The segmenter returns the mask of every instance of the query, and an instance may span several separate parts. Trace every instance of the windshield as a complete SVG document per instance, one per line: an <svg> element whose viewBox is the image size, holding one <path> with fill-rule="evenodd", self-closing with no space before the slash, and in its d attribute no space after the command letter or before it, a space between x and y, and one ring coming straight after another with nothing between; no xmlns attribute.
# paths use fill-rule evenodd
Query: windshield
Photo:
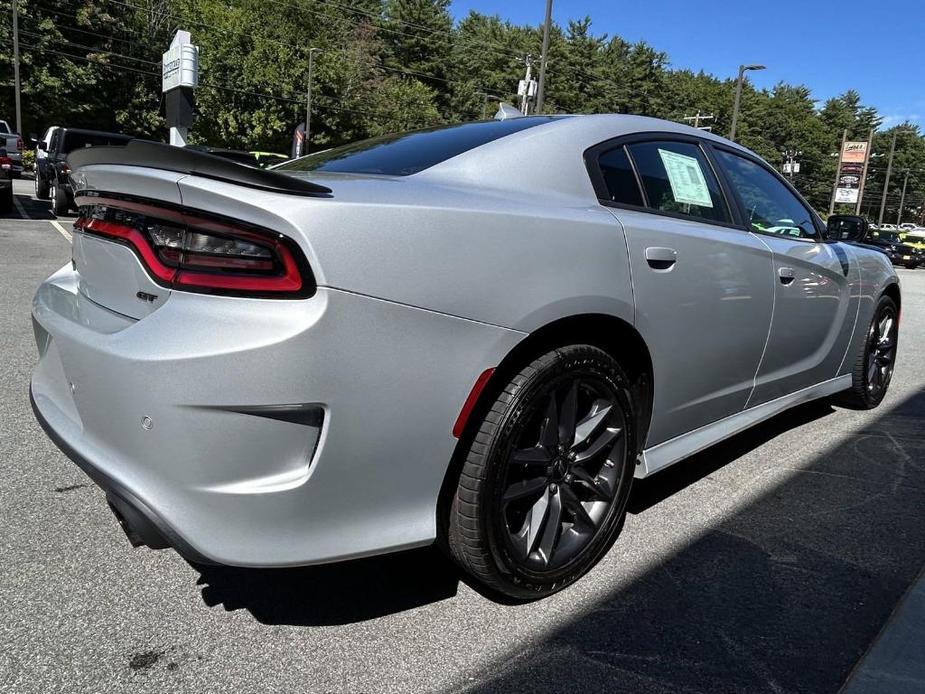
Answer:
<svg viewBox="0 0 925 694"><path fill-rule="evenodd" d="M902 240L900 236L897 232L889 231L879 231L878 238L883 241L890 243L901 243Z"/></svg>
<svg viewBox="0 0 925 694"><path fill-rule="evenodd" d="M61 148L61 153L66 154L72 151L83 147L113 145L123 145L133 138L129 136L116 134L102 133L93 133L74 131L66 131L63 144Z"/></svg>
<svg viewBox="0 0 925 694"><path fill-rule="evenodd" d="M556 116L533 116L499 121L485 121L438 127L370 139L334 148L294 160L274 168L278 171L319 171L376 174L403 176L417 173L471 149L516 132L555 120Z"/></svg>

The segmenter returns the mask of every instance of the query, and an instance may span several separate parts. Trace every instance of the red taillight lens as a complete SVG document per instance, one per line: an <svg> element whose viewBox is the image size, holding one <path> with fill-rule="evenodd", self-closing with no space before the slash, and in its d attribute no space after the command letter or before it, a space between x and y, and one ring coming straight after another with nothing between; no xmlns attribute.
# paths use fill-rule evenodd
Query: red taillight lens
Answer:
<svg viewBox="0 0 925 694"><path fill-rule="evenodd" d="M23 149L23 141L21 137L17 139L17 149L21 152Z"/></svg>
<svg viewBox="0 0 925 694"><path fill-rule="evenodd" d="M12 164L12 160L7 156L0 156L0 169L7 170L11 169Z"/></svg>
<svg viewBox="0 0 925 694"><path fill-rule="evenodd" d="M67 175L70 173L70 169L67 163L62 163L61 166L61 173L65 175Z"/></svg>
<svg viewBox="0 0 925 694"><path fill-rule="evenodd" d="M156 280L166 286L189 291L278 298L296 298L309 296L315 289L313 278L302 253L292 241L279 234L242 227L237 224L129 201L119 201L126 209L105 204L83 206L74 230L110 238L130 246Z"/></svg>

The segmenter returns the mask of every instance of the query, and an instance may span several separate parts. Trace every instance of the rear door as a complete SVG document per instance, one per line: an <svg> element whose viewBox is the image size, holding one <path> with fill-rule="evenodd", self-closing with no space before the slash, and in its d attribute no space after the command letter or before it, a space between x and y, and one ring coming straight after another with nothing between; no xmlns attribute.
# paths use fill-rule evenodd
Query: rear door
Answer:
<svg viewBox="0 0 925 694"><path fill-rule="evenodd" d="M651 136L596 147L585 155L600 199L623 225L630 258L637 327L649 347L654 365L653 417L646 446L651 446L743 410L750 394L770 327L774 287L770 280L772 257L766 245L741 227L736 206L730 204L718 183L712 163L698 139L673 136Z"/></svg>
<svg viewBox="0 0 925 694"><path fill-rule="evenodd" d="M850 288L859 271L854 254L844 244L824 242L815 221L815 215L802 199L775 173L759 160L716 146L716 159L736 198L745 221L753 235L772 251L775 304L772 326L749 406L757 405L835 377L841 364L854 327L857 310L857 291L852 299Z"/></svg>

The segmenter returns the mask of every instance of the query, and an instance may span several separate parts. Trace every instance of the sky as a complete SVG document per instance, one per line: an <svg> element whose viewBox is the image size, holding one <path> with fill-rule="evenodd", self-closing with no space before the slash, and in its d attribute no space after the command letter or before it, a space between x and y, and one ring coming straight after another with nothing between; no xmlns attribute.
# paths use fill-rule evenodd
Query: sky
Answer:
<svg viewBox="0 0 925 694"><path fill-rule="evenodd" d="M553 0L553 20L565 27L569 19L591 16L594 33L616 35L633 42L642 40L668 54L672 68L702 69L717 76L735 76L740 63L765 64L767 70L748 73L756 87L770 87L781 81L808 86L819 101L853 88L861 94L863 104L877 107L887 127L907 119L925 126L925 0L764 0L735 2L712 0ZM516 24L540 24L544 18L545 0L452 0L451 11L458 20L473 10L487 14L496 14Z"/></svg>

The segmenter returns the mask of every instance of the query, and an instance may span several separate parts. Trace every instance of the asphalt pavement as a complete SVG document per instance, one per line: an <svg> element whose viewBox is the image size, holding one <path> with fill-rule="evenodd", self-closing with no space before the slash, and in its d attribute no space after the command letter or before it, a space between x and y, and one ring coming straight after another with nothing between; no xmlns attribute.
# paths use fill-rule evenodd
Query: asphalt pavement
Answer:
<svg viewBox="0 0 925 694"><path fill-rule="evenodd" d="M130 548L98 489L46 439L31 415L27 382L37 356L28 312L37 283L69 260L68 220L52 225L47 203L30 200L31 180L16 181L19 218L0 218L0 595L0 691L7 692L705 692L838 692L925 564L925 359L925 270L900 270L904 295L898 365L889 395L878 410L856 412L822 402L799 407L634 486L624 533L604 560L579 583L546 600L528 605L500 605L469 586L434 549L319 567L267 571L192 567L173 552Z"/></svg>

